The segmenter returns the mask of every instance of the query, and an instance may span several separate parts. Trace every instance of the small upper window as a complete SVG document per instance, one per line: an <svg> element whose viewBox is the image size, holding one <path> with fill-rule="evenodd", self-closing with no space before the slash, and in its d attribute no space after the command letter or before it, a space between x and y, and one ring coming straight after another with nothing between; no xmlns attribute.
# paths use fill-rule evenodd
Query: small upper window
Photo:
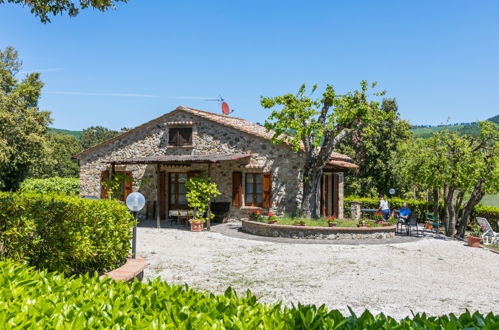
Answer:
<svg viewBox="0 0 499 330"><path fill-rule="evenodd" d="M184 128L172 127L170 128L169 129L169 136L168 145L171 146L191 146L192 144L192 127Z"/></svg>

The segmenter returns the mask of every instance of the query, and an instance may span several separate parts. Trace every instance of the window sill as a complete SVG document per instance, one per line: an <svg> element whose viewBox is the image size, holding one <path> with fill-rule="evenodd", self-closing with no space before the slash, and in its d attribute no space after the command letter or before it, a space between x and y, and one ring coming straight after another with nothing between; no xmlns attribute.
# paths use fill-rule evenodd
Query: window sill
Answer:
<svg viewBox="0 0 499 330"><path fill-rule="evenodd" d="M194 145L189 145L187 146L168 146L165 148L170 149L185 149L194 148Z"/></svg>

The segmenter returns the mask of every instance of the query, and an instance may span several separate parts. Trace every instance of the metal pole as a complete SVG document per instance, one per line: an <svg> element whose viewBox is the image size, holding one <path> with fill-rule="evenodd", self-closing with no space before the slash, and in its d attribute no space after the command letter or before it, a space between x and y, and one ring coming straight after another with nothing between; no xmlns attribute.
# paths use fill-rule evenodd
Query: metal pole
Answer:
<svg viewBox="0 0 499 330"><path fill-rule="evenodd" d="M136 249L137 231L137 213L139 212L133 212L134 214L135 221L136 221L133 228L132 246L132 258L135 259L136 257Z"/></svg>

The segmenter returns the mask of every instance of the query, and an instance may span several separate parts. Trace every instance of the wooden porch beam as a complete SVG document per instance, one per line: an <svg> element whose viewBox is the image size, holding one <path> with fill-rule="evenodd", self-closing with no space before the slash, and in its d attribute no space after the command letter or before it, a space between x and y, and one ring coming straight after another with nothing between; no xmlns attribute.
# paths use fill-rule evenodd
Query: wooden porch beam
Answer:
<svg viewBox="0 0 499 330"><path fill-rule="evenodd" d="M158 163L156 167L156 174L157 180L156 184L157 188L156 205L156 227L159 228L161 227L160 218L160 202L161 198L160 197L161 193L160 188L160 164Z"/></svg>

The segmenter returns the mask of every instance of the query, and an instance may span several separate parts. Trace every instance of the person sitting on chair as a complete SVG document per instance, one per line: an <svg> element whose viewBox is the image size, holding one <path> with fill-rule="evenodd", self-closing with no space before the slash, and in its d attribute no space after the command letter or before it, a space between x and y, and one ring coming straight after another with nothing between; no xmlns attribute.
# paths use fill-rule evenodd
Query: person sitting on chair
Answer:
<svg viewBox="0 0 499 330"><path fill-rule="evenodd" d="M387 218L388 219L390 212L388 201L387 202L383 195L379 195L380 202L378 210L378 212L381 212L386 222Z"/></svg>
<svg viewBox="0 0 499 330"><path fill-rule="evenodd" d="M408 223L409 218L412 212L409 207L407 203L404 203L402 208L399 211L399 220L400 220L404 223Z"/></svg>

